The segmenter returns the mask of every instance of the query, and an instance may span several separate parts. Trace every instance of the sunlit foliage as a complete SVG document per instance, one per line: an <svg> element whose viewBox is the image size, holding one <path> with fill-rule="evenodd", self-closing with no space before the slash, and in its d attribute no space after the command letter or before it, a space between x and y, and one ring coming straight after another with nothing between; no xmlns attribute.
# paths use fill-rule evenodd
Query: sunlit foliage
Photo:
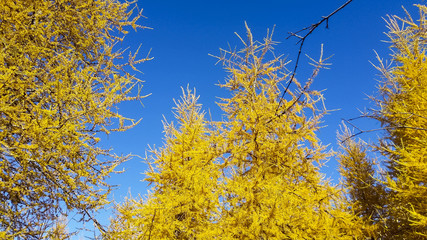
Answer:
<svg viewBox="0 0 427 240"><path fill-rule="evenodd" d="M193 95L187 93L176 107L177 128L170 124L165 124L165 146L159 150L152 152L156 169L148 172L146 180L154 184L153 192L146 200L130 199L117 207L117 214L112 220L110 238L123 239L297 239L353 239L363 235L364 228L362 222L342 204L339 190L329 184L318 171L330 154L315 135L320 126L320 119L326 112L322 104L322 95L317 91L310 90L310 85L320 69L326 64L322 58L316 62L313 75L304 85L294 80L295 88L287 91L288 97L279 105L281 93L280 84L288 80L285 60L281 56L277 57L272 53L274 44L269 33L262 43L255 40L247 27L247 41L242 41L245 47L239 51L222 51L219 58L229 76L220 86L230 91L231 97L221 99L219 105L224 112L223 121L207 123L199 111ZM278 117L278 112L285 112Z"/></svg>
<svg viewBox="0 0 427 240"><path fill-rule="evenodd" d="M365 189L378 189L365 197L361 195L350 194L356 205L360 206L358 211L365 218L371 218L372 222L379 226L377 237L381 239L427 239L427 116L427 75L426 48L427 26L426 18L427 9L426 5L418 5L420 17L418 21L414 21L408 13L407 18L390 17L388 21L389 31L387 35L390 40L392 52L392 63L388 66L381 61L377 68L381 71L383 78L379 86L379 97L372 97L378 108L367 116L376 119L381 123L384 133L378 144L370 146L387 159L385 162L386 170L376 182L372 182L373 177L367 160L362 160L363 164L358 163L365 155L362 145L347 144L346 150L349 154L341 159L347 180L346 184L356 191L367 191ZM373 198L379 188L383 188L381 197ZM361 174L362 169L367 169L369 173ZM363 181L359 184L353 184L359 179Z"/></svg>
<svg viewBox="0 0 427 240"><path fill-rule="evenodd" d="M219 169L214 162L217 155L216 149L212 144L211 138L216 138L211 131L195 95L192 91L187 90L181 100L176 102L175 115L177 121L176 126L172 123L164 123L165 141L165 147L151 150L152 156L150 162L151 169L147 174L147 181L154 185L154 191L147 201L128 199L124 205L118 206L118 218L114 219L111 227L112 231L108 238L115 239L140 239L144 237L155 239L193 239L197 238L210 239L216 230L212 221L217 212L218 200L217 180L219 176Z"/></svg>
<svg viewBox="0 0 427 240"><path fill-rule="evenodd" d="M322 94L309 88L319 69L326 65L323 58L314 63L315 68L310 79L303 85L294 79L295 89L286 91L289 96L278 108L281 94L280 84L288 79L285 61L281 56L277 57L272 54L274 43L269 35L261 42L255 42L248 28L246 46L242 51L236 52L223 51L220 58L230 75L222 86L230 90L232 97L223 100L220 104L227 118L223 124L224 146L226 154L222 156L224 177L224 198L220 222L222 226L223 235L238 239L293 239L316 238L350 239L354 236L359 236L362 226L355 226L351 215L339 209L336 201L339 195L336 189L327 183L319 172L319 168L323 165L329 154L316 136L316 132L320 127L320 119L326 112L322 104ZM278 112L285 112L280 117L276 116Z"/></svg>
<svg viewBox="0 0 427 240"><path fill-rule="evenodd" d="M369 154L372 150L369 145L361 140L357 142L351 137L351 132L348 128L344 126L343 132L338 138L340 147L342 148L342 152L337 155L340 163L340 173L344 180L348 196L349 201L344 203L353 209L355 215L361 217L366 224L369 224L373 227L369 229L372 231L364 233L374 238L379 230L378 225L382 223L385 212L386 198L386 193L383 186L376 178L376 163ZM361 201L353 201L357 199Z"/></svg>
<svg viewBox="0 0 427 240"><path fill-rule="evenodd" d="M138 93L131 97L128 93L141 82L125 70L146 59L137 62L134 55L130 55L128 61L118 60L122 53L112 50L114 46L126 32L124 28L128 26L138 28L136 21L141 15L136 11L131 19L130 3L124 3L114 0L2 0L0 6L0 188L0 238L42 239L59 214L71 211L79 213L83 221L93 217L91 213L107 203L106 197L111 188L104 180L125 157L118 157L97 146L98 141L97 132L122 131L138 123L117 113L114 107L116 103L142 98ZM111 126L116 121L118 126Z"/></svg>

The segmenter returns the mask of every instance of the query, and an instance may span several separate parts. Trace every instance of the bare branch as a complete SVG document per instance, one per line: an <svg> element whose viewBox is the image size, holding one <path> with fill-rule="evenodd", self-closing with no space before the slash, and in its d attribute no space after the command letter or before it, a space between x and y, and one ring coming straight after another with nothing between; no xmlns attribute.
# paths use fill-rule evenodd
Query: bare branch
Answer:
<svg viewBox="0 0 427 240"><path fill-rule="evenodd" d="M276 109L276 116L279 117L284 114L287 110L286 109L280 113L278 115L277 113L282 103L287 92L295 77L298 67L300 58L305 40L310 36L312 32L324 22L326 22L326 26L327 30L329 27L328 23L329 19L330 18L345 7L351 2L354 0L349 0L327 16L323 18L318 22L302 29L296 32L289 32L289 36L285 39L288 39L292 37L296 37L300 40L296 43L299 44L299 49L294 68L290 79L281 97L278 105ZM305 34L301 35L297 34L299 33L303 33L304 32L307 31Z"/></svg>
<svg viewBox="0 0 427 240"><path fill-rule="evenodd" d="M378 128L376 129L364 130L356 126L356 125L350 122L353 120L354 120L358 119L362 117L367 117L369 116L363 116L359 117L358 117L346 120L347 119L341 119L345 122L353 127L358 130L358 132L351 135L342 140L341 143L343 143L350 139L359 135L365 133L380 131L388 130L401 129L411 129L416 130L427 131L427 128L414 127L410 126L394 126Z"/></svg>
<svg viewBox="0 0 427 240"><path fill-rule="evenodd" d="M151 238L152 226L153 228L154 221L156 214L156 209L155 209L151 223L149 233L148 239L150 240Z"/></svg>

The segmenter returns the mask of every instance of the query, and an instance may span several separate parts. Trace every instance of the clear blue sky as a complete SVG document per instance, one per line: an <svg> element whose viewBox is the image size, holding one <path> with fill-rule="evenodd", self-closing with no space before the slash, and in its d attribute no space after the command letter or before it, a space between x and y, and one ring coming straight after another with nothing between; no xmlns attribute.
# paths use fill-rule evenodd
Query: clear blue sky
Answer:
<svg viewBox="0 0 427 240"><path fill-rule="evenodd" d="M152 94L142 101L144 106L137 102L131 102L120 105L120 112L127 116L143 120L139 125L123 133L114 133L101 139L103 146L111 147L116 154L133 154L145 156L148 145L162 146L163 134L162 119L173 120L172 112L173 100L181 96L181 86L195 88L205 111L210 110L214 119L219 119L222 114L216 104L218 96L227 96L228 92L215 85L226 77L221 65L215 65L217 60L207 54L219 55L219 47L226 48L230 45L240 47L239 41L234 32L245 35L244 21L248 23L256 39L261 39L265 36L267 28L275 27L274 40L281 42L276 48L276 54L283 54L294 61L297 52L296 39L286 40L287 32L296 31L318 21L347 1L345 0L327 1L303 0L299 1L281 0L221 0L211 1L189 0L185 1L162 0L141 0L137 3L146 18L139 23L154 29L131 31L121 46L129 46L133 51L141 44L141 56L151 50L152 61L139 65L139 69L145 73L137 76L144 80L143 94ZM416 8L411 5L423 1L395 0L355 0L329 20L329 30L322 25L307 39L303 51L315 59L319 56L320 45L324 43L324 56L334 55L329 61L332 65L330 70L322 70L312 86L313 89L324 90L326 107L331 110L340 108L324 118L324 128L317 134L324 144L330 144L330 148L336 149L336 133L342 118L351 118L359 115L358 109L362 109L372 106L366 96L375 94L378 74L370 62L377 63L374 50L387 60L389 52L385 34L387 30L384 19L388 13L403 16L402 5L413 13ZM120 203L131 190L132 195L147 194L147 183L141 181L147 166L140 158L134 158L121 166L126 172L108 179L111 184L120 185L111 197ZM311 72L311 68L306 65L308 59L303 55L297 77L302 83ZM335 160L331 159L327 168L321 170L336 183L339 178ZM360 122L359 126L369 129L376 128L375 124ZM107 223L109 213L104 213L101 222ZM375 139L375 134L363 137Z"/></svg>

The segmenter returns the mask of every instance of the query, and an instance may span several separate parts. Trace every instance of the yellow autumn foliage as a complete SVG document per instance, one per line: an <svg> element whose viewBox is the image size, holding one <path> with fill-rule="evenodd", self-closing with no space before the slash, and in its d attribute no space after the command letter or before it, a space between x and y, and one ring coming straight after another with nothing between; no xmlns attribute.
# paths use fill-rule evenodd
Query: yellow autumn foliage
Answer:
<svg viewBox="0 0 427 240"><path fill-rule="evenodd" d="M106 238L115 239L358 239L366 230L362 222L343 206L340 190L326 182L319 170L330 155L315 135L320 126L320 119L327 112L320 104L323 96L317 91L310 90L310 86L319 69L326 64L321 57L311 78L303 86L294 79L296 88L288 91L289 98L279 105L281 92L278 85L288 79L284 59L271 54L274 44L270 34L261 42L255 42L248 27L247 40L242 43L246 46L240 51L222 51L220 59L229 75L222 87L229 90L231 97L221 99L219 105L224 113L223 122L205 121L195 101L196 97L188 92L177 105L175 116L179 125L165 124L165 146L152 152L154 168L148 172L146 180L153 184L153 192L144 199L129 199L116 207L116 212ZM285 112L279 117L278 112Z"/></svg>
<svg viewBox="0 0 427 240"><path fill-rule="evenodd" d="M2 0L0 6L0 208L0 238L39 239L44 237L59 214L74 211L80 214L84 221L92 217L92 213L107 203L106 197L112 188L104 181L120 162L124 161L127 157L118 157L97 146L99 139L95 133L126 129L138 123L117 113L114 107L119 102L142 98L139 93L131 98L130 92L134 87L140 85L140 81L125 70L146 59L138 61L132 54L127 64L118 64L117 60L122 54L113 50L114 46L126 32L125 26L139 27L135 21L141 16L138 12L133 19L130 4L114 0L60 0L56 1L44 0ZM117 127L111 125L118 121Z"/></svg>
<svg viewBox="0 0 427 240"><path fill-rule="evenodd" d="M165 147L151 150L152 156L149 162L151 170L147 174L147 181L154 184L154 192L150 194L148 200L130 198L122 205L117 206L117 218L113 219L109 234L104 238L109 239L140 239L144 238L161 239L192 239L196 238L211 239L217 230L212 221L217 216L219 200L217 182L220 175L219 169L215 163L218 154L216 149L212 144L211 138L217 138L209 128L195 94L187 89L180 101L176 101L175 115L177 122L176 126L172 123L164 123L165 129Z"/></svg>
<svg viewBox="0 0 427 240"><path fill-rule="evenodd" d="M357 207L359 214L377 227L376 238L381 239L427 239L427 233L427 108L427 72L426 51L427 23L426 19L427 9L426 5L417 5L420 15L418 20L413 20L409 13L405 19L395 16L389 18L388 23L389 31L387 35L390 40L392 52L392 65L386 65L380 59L380 64L377 68L381 71L383 78L380 83L378 96L372 97L378 108L367 116L380 122L384 133L377 144L357 144L352 140L344 144L344 149L346 153L341 156L342 170L346 179L345 183L350 190L350 198ZM380 173L380 177L375 177L372 171L374 166L367 155L366 149L370 149L381 154L385 161L386 169ZM352 192L364 192L367 194L353 194ZM368 173L361 170L368 169Z"/></svg>

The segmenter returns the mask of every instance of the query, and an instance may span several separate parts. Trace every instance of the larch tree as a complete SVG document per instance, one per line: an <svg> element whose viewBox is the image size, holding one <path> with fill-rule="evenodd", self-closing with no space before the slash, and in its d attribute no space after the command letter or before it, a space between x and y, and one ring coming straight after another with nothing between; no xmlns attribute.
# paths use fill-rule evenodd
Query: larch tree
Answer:
<svg viewBox="0 0 427 240"><path fill-rule="evenodd" d="M166 138L165 147L153 153L157 169L149 172L146 180L154 184L154 192L145 199L130 199L116 208L117 214L112 220L109 234L115 239L306 239L355 239L369 231L359 219L343 205L340 190L329 184L318 171L330 154L315 135L320 126L320 119L327 112L320 104L323 98L320 92L311 90L310 85L320 69L326 64L322 58L316 62L313 75L304 85L293 79L296 88L287 90L288 100L280 101L280 83L289 80L284 59L272 54L274 43L270 34L261 42L254 41L251 32L247 27L247 41L242 40L245 47L239 51L223 51L219 59L229 75L224 83L219 85L230 91L231 98L223 98L219 104L225 114L222 121L207 123L196 109L193 98L186 95L176 109L179 124L177 129L172 125L165 125Z"/></svg>
<svg viewBox="0 0 427 240"><path fill-rule="evenodd" d="M218 191L218 179L220 175L216 162L218 154L217 148L212 144L218 136L211 128L210 123L206 121L200 105L195 94L188 90L182 94L181 101L176 102L175 112L176 124L164 122L165 144L163 148L151 150L150 170L145 180L153 185L153 192L145 202L142 198L135 200L130 198L122 205L117 206L117 216L113 220L106 238L113 239L212 239L218 230L214 221L217 217L219 200Z"/></svg>
<svg viewBox="0 0 427 240"><path fill-rule="evenodd" d="M425 239L427 235L427 130L427 75L426 48L427 26L426 18L427 9L426 5L417 5L420 16L419 21L414 21L408 13L407 18L390 17L388 21L389 31L387 35L390 40L392 52L392 64L386 65L380 59L380 64L377 68L381 71L383 78L379 86L379 93L377 97L372 97L377 106L376 110L366 116L375 119L381 123L384 134L379 140L379 144L371 144L370 148L380 153L385 160L385 169L380 178L375 178L377 182L371 182L375 175L368 176L360 170L367 164L357 164L366 152L360 145L353 148L346 144L345 151L347 152L341 160L346 178L345 184L353 191L364 191L363 188L370 189L377 189L368 198L352 194L350 195L351 201L360 207L359 211L363 218L370 218L371 222L377 226L377 239ZM363 184L353 184L357 178L365 179ZM363 162L369 164L373 163L367 157ZM381 191L381 197L371 197Z"/></svg>
<svg viewBox="0 0 427 240"><path fill-rule="evenodd" d="M288 99L281 99L280 84L289 79L284 58L272 55L274 43L270 34L261 42L254 41L249 28L247 29L247 40L242 42L245 47L239 51L223 51L220 59L229 75L222 87L231 91L231 97L223 99L220 105L226 117L222 125L223 145L224 153L222 157L223 187L222 194L220 226L226 239L352 239L361 235L363 227L362 222L357 221L351 213L346 211L340 204L340 192L325 181L319 171L329 155L325 147L316 136L316 131L321 127L320 119L327 112L321 103L323 99L321 93L310 89L311 84L321 68L327 65L321 54L320 60L313 62L315 68L312 75L304 85L293 79L294 89L287 89Z"/></svg>
<svg viewBox="0 0 427 240"><path fill-rule="evenodd" d="M373 149L363 140L355 141L352 137L351 131L348 127L344 126L343 132L339 134L338 138L340 147L342 151L337 154L337 158L339 159L340 167L339 171L343 179L343 186L345 187L346 199L345 204L352 209L355 215L360 217L366 224L372 226L370 233L364 231L364 234L374 238L379 236L381 231L381 226L384 222L384 217L386 213L385 205L387 205L386 190L381 182L377 180L378 175L376 171L377 167L377 163L370 154Z"/></svg>
<svg viewBox="0 0 427 240"><path fill-rule="evenodd" d="M130 92L135 86L139 87L141 81L129 73L130 68L135 69L134 65L149 59L136 60L134 55L130 54L129 61L120 60L123 52L115 51L114 47L126 33L125 27L139 28L136 22L141 15L139 11L132 16L131 3L122 3L116 0L3 0L0 5L0 186L0 239L41 239L50 235L49 230L58 217L71 211L77 212L81 217L81 221L92 220L98 224L92 213L107 203L107 195L112 188L104 181L126 157L116 156L107 149L103 149L98 146L99 139L98 132L122 131L138 123L119 114L114 106L118 103L141 98L139 91L131 97Z"/></svg>

